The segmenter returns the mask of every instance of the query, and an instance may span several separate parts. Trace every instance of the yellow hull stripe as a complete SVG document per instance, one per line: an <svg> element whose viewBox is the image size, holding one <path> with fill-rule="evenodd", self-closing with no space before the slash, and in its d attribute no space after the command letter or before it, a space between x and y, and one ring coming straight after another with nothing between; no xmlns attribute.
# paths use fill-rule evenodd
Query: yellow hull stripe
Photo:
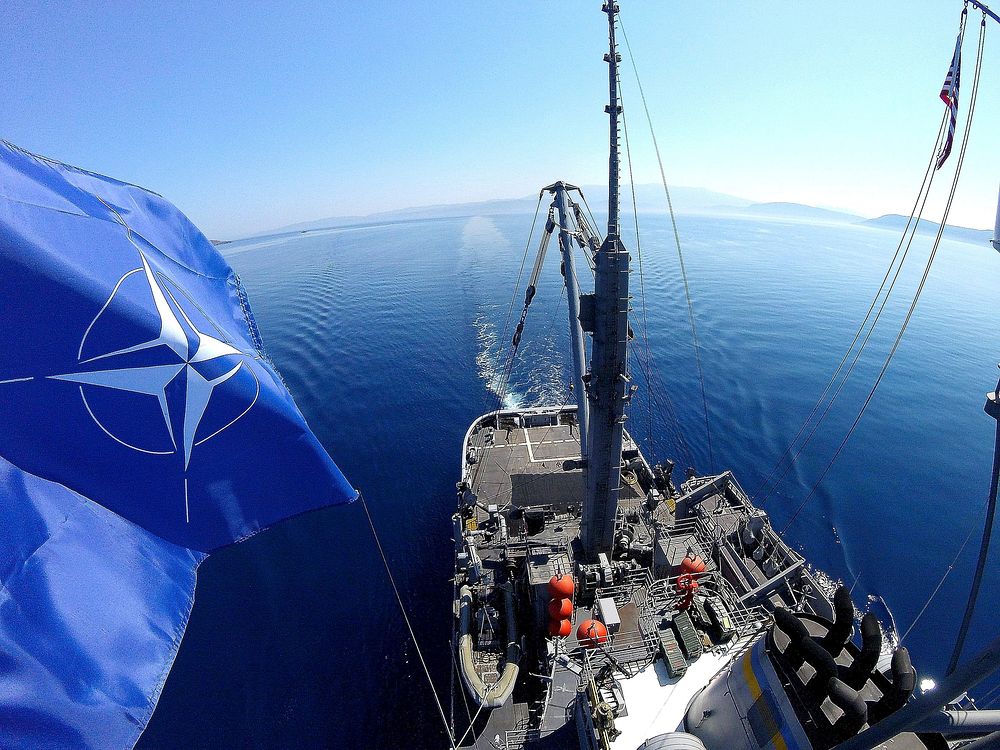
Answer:
<svg viewBox="0 0 1000 750"><path fill-rule="evenodd" d="M756 647L748 650L743 659L743 675L754 703L760 698L763 692L759 682L753 670L752 659ZM771 739L771 743L776 750L789 750L789 746L783 735L781 727ZM775 718L780 720L781 714L769 695L764 697L768 703Z"/></svg>

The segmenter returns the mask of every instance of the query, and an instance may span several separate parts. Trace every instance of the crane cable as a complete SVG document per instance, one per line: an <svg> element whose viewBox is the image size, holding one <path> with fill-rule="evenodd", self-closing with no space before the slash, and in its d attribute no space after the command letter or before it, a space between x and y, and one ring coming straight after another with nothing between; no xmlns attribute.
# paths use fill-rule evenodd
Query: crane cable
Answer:
<svg viewBox="0 0 1000 750"><path fill-rule="evenodd" d="M508 350L505 344L513 311L534 233L544 194L543 190L538 197L528 237L523 251L518 274L504 320L503 328L497 342L500 348L496 355L494 373L499 369L499 374L493 376L497 383L489 384L483 398L484 409L491 400L489 396L491 389L495 395L495 403L492 410L495 419L502 409L513 368L518 345L512 345ZM476 468L473 483L488 460L493 446L488 444Z"/></svg>
<svg viewBox="0 0 1000 750"><path fill-rule="evenodd" d="M838 458L860 422L886 372L908 326L925 285L938 250L951 208L961 172L966 152L977 99L985 38L985 15L980 30L969 109L961 145L951 186L935 239L922 276L908 310L892 346L870 391L847 433L809 492L786 523L780 534L783 535L808 502L815 494L823 480Z"/></svg>
<svg viewBox="0 0 1000 750"><path fill-rule="evenodd" d="M661 180L665 195L672 228L685 295L700 388L710 468L714 470L715 464L714 453L701 352L696 323L685 264L675 216L662 158L654 130L650 113L629 41L619 13L618 22L635 77L658 164Z"/></svg>

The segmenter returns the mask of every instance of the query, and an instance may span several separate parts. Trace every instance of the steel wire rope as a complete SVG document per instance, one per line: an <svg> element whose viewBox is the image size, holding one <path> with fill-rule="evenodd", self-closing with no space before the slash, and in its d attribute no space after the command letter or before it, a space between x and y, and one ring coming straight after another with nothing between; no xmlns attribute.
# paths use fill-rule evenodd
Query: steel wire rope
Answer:
<svg viewBox="0 0 1000 750"><path fill-rule="evenodd" d="M956 669L971 624L978 598L983 576L988 558L995 517L998 489L1000 482L1000 419L998 419L996 431L994 457L986 516L977 565L963 617L946 673L948 676ZM1000 392L1000 381L995 392ZM985 13L982 21L985 28Z"/></svg>
<svg viewBox="0 0 1000 750"><path fill-rule="evenodd" d="M672 433L679 452L687 465L693 464L693 456L688 446L671 399L656 376L648 334L647 307L645 296L643 263L639 233L637 205L635 192L626 116L623 111L622 120L626 149L626 159L628 167L635 229L640 283L640 295L642 306L642 321L643 327L642 338L644 346L637 349L635 358L647 387L648 424L647 435L651 456L656 457L656 447L652 427L652 415L654 406L659 399L661 413L665 416L668 428Z"/></svg>
<svg viewBox="0 0 1000 750"><path fill-rule="evenodd" d="M462 696L466 711L466 715L469 720L471 725L473 716L468 703L468 699L465 692L464 686L460 686L460 692ZM458 667L457 658L457 651L453 646L452 651L452 666L453 672ZM476 740L475 733L473 733L473 739ZM454 683L452 687L454 692Z"/></svg>
<svg viewBox="0 0 1000 750"><path fill-rule="evenodd" d="M657 371L653 366L653 359L648 337L647 305L645 295L644 269L638 220L637 204L627 124L622 93L621 81L619 76L619 97L622 101L622 122L626 148L626 160L628 165L630 190L632 202L640 280L640 294L642 306L643 338L646 359L642 359L643 349L639 348L636 352L639 369L645 380L648 393L649 426L648 439L651 454L655 459L656 451L655 442L652 436L652 412L658 401L659 410L672 436L683 461L689 466L693 464L693 455L686 439L672 399L660 380ZM595 221L585 196L580 192L592 221Z"/></svg>
<svg viewBox="0 0 1000 750"><path fill-rule="evenodd" d="M899 639L898 645L902 645L904 641L915 627L934 599L959 560L965 549L978 527L976 524L973 524L956 554L933 590L924 603L922 607L909 626ZM983 511L988 506L988 500L982 506Z"/></svg>
<svg viewBox="0 0 1000 750"><path fill-rule="evenodd" d="M496 398L495 408L491 410L495 419L499 415L506 397L506 391L509 380L509 374L513 367L513 361L516 355L517 346L512 344L509 349L505 344L513 309L516 299L534 232L544 193L540 192L537 201L529 233L522 256L518 274L504 320L503 328L497 342L500 348L496 355L495 371L504 355L504 365L500 372L498 385L493 391ZM490 455L490 446L486 446L485 459L476 466L470 486L478 479L481 468ZM488 386L483 398L484 408L490 399L490 387Z"/></svg>
<svg viewBox="0 0 1000 750"><path fill-rule="evenodd" d="M526 480L523 489L527 491L534 487L540 480L546 477L561 473L563 469L551 470L553 471L540 472ZM542 338L549 337L554 326L554 316L549 316L546 328L544 329ZM495 446L489 445L485 453L485 458L480 460L477 466L477 478L479 467L485 465L485 461L489 459L491 450ZM539 446L543 443L553 427L558 425L548 425L543 433L539 442ZM562 284L560 294L560 302L562 301L565 290L565 284ZM498 463L495 465L502 470L505 474L510 474ZM495 501L499 499L500 494L498 489L497 493L492 499ZM525 433L525 440L528 441L527 433Z"/></svg>
<svg viewBox="0 0 1000 750"><path fill-rule="evenodd" d="M715 463L701 353L701 349L697 333L697 329L680 239L664 167L647 102L627 35L619 14L617 21L623 35L631 66L636 78L637 86L643 106L660 172L661 180L665 195L679 261L679 268L684 287L697 370L701 393L710 469L714 470Z"/></svg>
<svg viewBox="0 0 1000 750"><path fill-rule="evenodd" d="M925 285L938 250L948 218L961 173L967 148L977 100L985 36L985 18L981 27L968 114L961 145L951 186L931 252L924 269L922 276L908 310L893 344L870 391L850 428L821 474L806 496L786 523L780 534L783 536L798 515L812 497L854 433L885 374L897 350L914 312Z"/></svg>
<svg viewBox="0 0 1000 750"><path fill-rule="evenodd" d="M769 492L765 490L819 410L837 379L865 329L880 299L905 242L904 260L922 216L935 171L933 168L941 139L944 133L948 115L946 110L941 121L931 154L918 194L905 225L896 249L863 320L854 335L852 341L808 415L803 421L795 435L752 497L753 500L770 495L786 474L782 474L776 481ZM873 330L891 292L891 285L871 327ZM856 357L844 377L845 383L857 361ZM863 351L871 333L869 332L858 352L858 356ZM835 400L840 390L838 389L830 401L830 407ZM822 422L829 410L829 406L818 422ZM800 448L799 453L809 441L809 437ZM892 284L900 272L897 268ZM790 463L796 462L794 457Z"/></svg>
<svg viewBox="0 0 1000 750"><path fill-rule="evenodd" d="M943 113L940 125L917 197L887 270L870 306L851 343L823 391L799 429L752 498L756 500L763 493L763 503L776 489L813 437L835 402L858 361L871 336L891 293L910 248L923 213L936 170L934 169L949 115L947 108ZM906 241L906 249L880 308L861 346L843 379L816 425L812 429L804 442L797 450L790 463L768 491L764 492L768 485L823 402L864 329L892 271L904 241ZM960 25L960 39L964 39L966 14L963 10ZM912 221L916 212L916 222Z"/></svg>
<svg viewBox="0 0 1000 750"><path fill-rule="evenodd" d="M905 229L900 242L906 241L899 263L895 265L895 256L887 271L887 275L895 269L885 295L882 299L874 318L852 360L819 418L812 426L806 438L791 457L769 489L765 493L761 487L752 499L765 503L775 493L783 480L816 435L845 387L875 331L879 321L886 308L910 251L929 196L934 174L926 184L926 190L922 192L922 197L913 227ZM945 120L943 119L935 149L935 153L943 135ZM853 343L846 353L845 358L849 356L853 350ZM881 290L872 302L877 303ZM932 151L932 163L936 157ZM823 401L817 402L817 408Z"/></svg>
<svg viewBox="0 0 1000 750"><path fill-rule="evenodd" d="M428 683L452 750L456 750L456 744L450 730L448 721L428 667L404 605L371 515L363 494L359 492L358 495L379 554L401 613Z"/></svg>
<svg viewBox="0 0 1000 750"><path fill-rule="evenodd" d="M982 696L978 699L977 703L980 703L984 706L989 706L996 698L1000 697L1000 683L989 690Z"/></svg>
<svg viewBox="0 0 1000 750"><path fill-rule="evenodd" d="M621 82L619 74L618 88L622 109L621 114L629 179L629 188L633 210L633 218L640 285L640 297L642 316L642 339L647 359L645 364L649 365L651 358L648 337L648 325L643 266L634 178L626 116L624 110L624 98L621 93ZM650 448L650 452L655 458L656 452L652 426L652 398L647 398L647 443ZM647 386L652 392L652 387L647 376ZM627 404L631 405L631 399Z"/></svg>
<svg viewBox="0 0 1000 750"><path fill-rule="evenodd" d="M548 471L538 472L526 479L523 485L522 490L526 493L532 489L544 478L556 475L561 475L564 470L562 467ZM553 427L559 426L557 421L557 424L551 424L546 426L544 431L536 444L540 446L544 444ZM554 316L550 316L548 320L547 326L543 332L543 338L550 336L554 325ZM560 302L561 304L565 290L565 284L561 285ZM548 460L555 461L559 461L558 457L550 459L541 459L543 462ZM499 492L493 498L494 502L499 499ZM506 470L497 463L498 468L507 473ZM566 391L567 395L571 389L569 386ZM525 433L525 440L528 441L527 433Z"/></svg>

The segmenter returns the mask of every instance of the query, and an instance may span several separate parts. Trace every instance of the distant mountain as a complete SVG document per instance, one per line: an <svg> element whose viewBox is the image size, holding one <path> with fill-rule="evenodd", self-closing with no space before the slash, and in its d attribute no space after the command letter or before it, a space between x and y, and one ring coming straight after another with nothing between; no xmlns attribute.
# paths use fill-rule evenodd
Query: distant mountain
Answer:
<svg viewBox="0 0 1000 750"><path fill-rule="evenodd" d="M987 244L992 236L992 231L947 225L943 236L950 239L978 244ZM856 223L867 226L896 231L900 231L906 226L907 217L895 214L889 214L872 219L864 220ZM936 234L939 224L922 218L919 223L917 231L922 234Z"/></svg>
<svg viewBox="0 0 1000 750"><path fill-rule="evenodd" d="M369 215L333 217L295 224L260 232L251 236L262 236L295 232L302 232L376 222L421 219L520 214L533 212L537 201L536 196L454 204L420 206L375 213ZM701 188L680 186L671 188L671 200L677 213L698 213L740 209L750 206L752 202L742 198ZM662 186L657 184L636 185L635 199L638 210L645 213L666 212L667 208ZM607 189L602 186L582 186L583 191L591 208L598 214L606 213ZM633 198L627 186L622 190L621 199L623 212L630 213Z"/></svg>
<svg viewBox="0 0 1000 750"><path fill-rule="evenodd" d="M694 214L718 214L741 217L795 221L806 223L830 223L853 224L896 231L902 230L906 223L906 217L894 213L867 220L855 214L790 202L775 202L757 203L735 196L699 188L681 186L671 188L671 198L676 212ZM258 233L254 237L325 229L364 224L424 219L522 214L534 212L537 196L453 204L419 206L358 216L333 217L295 224ZM662 186L657 184L636 185L635 200L637 209L643 213L664 213L667 209ZM945 236L951 239L979 244L988 242L991 237L990 231L948 225ZM600 216L606 215L607 191L603 186L584 186L583 191L591 208ZM633 196L626 185L621 195L622 213L631 214ZM918 231L922 233L936 233L937 223L922 219Z"/></svg>
<svg viewBox="0 0 1000 750"><path fill-rule="evenodd" d="M800 221L828 223L855 223L864 219L861 215L854 214L790 202L770 202L753 204L741 209L735 213L763 217L787 219Z"/></svg>

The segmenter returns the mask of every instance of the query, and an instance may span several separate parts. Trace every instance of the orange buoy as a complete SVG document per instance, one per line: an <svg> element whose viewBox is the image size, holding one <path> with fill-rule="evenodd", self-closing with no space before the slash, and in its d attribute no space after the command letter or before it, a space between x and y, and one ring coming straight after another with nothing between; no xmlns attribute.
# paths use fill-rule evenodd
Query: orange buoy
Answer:
<svg viewBox="0 0 1000 750"><path fill-rule="evenodd" d="M705 572L706 565L703 559L698 555L692 552L689 552L681 562L681 568L683 573L695 575Z"/></svg>
<svg viewBox="0 0 1000 750"><path fill-rule="evenodd" d="M572 626L569 619L563 619L561 620L553 619L549 621L548 630L550 636L557 637L564 637L569 636L572 630Z"/></svg>
<svg viewBox="0 0 1000 750"><path fill-rule="evenodd" d="M555 599L549 601L548 610L550 618L554 620L561 620L570 617L573 611L572 601L569 599Z"/></svg>
<svg viewBox="0 0 1000 750"><path fill-rule="evenodd" d="M604 644L608 639L608 631L606 626L602 622L593 619L589 619L582 622L578 628L577 633L577 638L581 645L587 648L593 648L600 644Z"/></svg>
<svg viewBox="0 0 1000 750"><path fill-rule="evenodd" d="M566 575L560 574L552 577L547 585L551 598L562 598L566 599L571 598L575 590L574 581L571 575Z"/></svg>

